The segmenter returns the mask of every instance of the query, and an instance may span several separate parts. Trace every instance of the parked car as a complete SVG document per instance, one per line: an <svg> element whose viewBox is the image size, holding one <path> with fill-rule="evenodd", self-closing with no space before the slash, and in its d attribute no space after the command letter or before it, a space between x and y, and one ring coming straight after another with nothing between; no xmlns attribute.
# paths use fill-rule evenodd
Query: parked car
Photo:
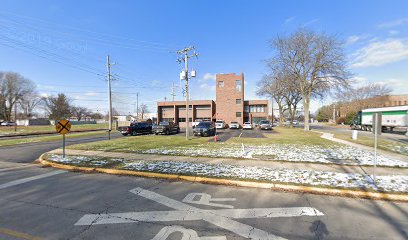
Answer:
<svg viewBox="0 0 408 240"><path fill-rule="evenodd" d="M155 135L162 134L168 135L172 133L179 133L180 131L180 129L178 125L172 122L160 122L159 124L154 126L152 130Z"/></svg>
<svg viewBox="0 0 408 240"><path fill-rule="evenodd" d="M262 120L259 122L259 126L261 130L272 130L272 125L270 121L266 120Z"/></svg>
<svg viewBox="0 0 408 240"><path fill-rule="evenodd" d="M293 120L293 125L296 126L300 123L296 120Z"/></svg>
<svg viewBox="0 0 408 240"><path fill-rule="evenodd" d="M17 124L15 122L11 122L5 121L6 122L2 122L1 125L2 126L14 126Z"/></svg>
<svg viewBox="0 0 408 240"><path fill-rule="evenodd" d="M201 122L193 129L194 136L212 136L216 134L216 128L214 123L212 122Z"/></svg>
<svg viewBox="0 0 408 240"><path fill-rule="evenodd" d="M234 121L235 122L231 122L229 126L230 129L239 129L240 127L239 123Z"/></svg>
<svg viewBox="0 0 408 240"><path fill-rule="evenodd" d="M217 129L224 129L225 127L225 122L222 120L217 120L215 123L216 130Z"/></svg>
<svg viewBox="0 0 408 240"><path fill-rule="evenodd" d="M243 129L253 129L253 127L251 123L252 122L244 122L243 127Z"/></svg>
<svg viewBox="0 0 408 240"><path fill-rule="evenodd" d="M152 126L149 124L145 122L133 122L128 126L122 127L118 127L118 131L120 131L122 135L126 136L129 135L136 136L134 135L141 134L148 134L152 133Z"/></svg>

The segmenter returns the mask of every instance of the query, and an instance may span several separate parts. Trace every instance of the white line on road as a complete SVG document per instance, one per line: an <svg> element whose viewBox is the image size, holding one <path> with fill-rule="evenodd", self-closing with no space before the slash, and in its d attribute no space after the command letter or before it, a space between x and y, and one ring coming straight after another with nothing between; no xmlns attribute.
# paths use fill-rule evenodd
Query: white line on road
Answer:
<svg viewBox="0 0 408 240"><path fill-rule="evenodd" d="M149 222L172 221L183 221L202 220L235 233L246 238L262 240L272 239L277 240L285 239L275 235L240 222L233 220L233 218L264 218L287 217L314 216L322 216L324 214L316 209L309 207L281 208L237 209L206 210L197 208L176 200L167 197L154 192L140 188L136 188L129 191L135 194L151 200L168 207L174 209L174 211L160 211L138 212L117 213L99 214L86 214L74 224L77 225L106 224L125 223L133 223L141 221Z"/></svg>
<svg viewBox="0 0 408 240"><path fill-rule="evenodd" d="M0 185L0 190L3 189L13 186L25 183L36 180L52 176L63 173L67 172L63 170L56 170L58 171L54 171L43 174L38 175L21 179L16 180L6 183Z"/></svg>
<svg viewBox="0 0 408 240"><path fill-rule="evenodd" d="M4 168L2 168L1 167L0 172L13 170L26 168L35 167L35 165L26 165L22 166L14 167Z"/></svg>
<svg viewBox="0 0 408 240"><path fill-rule="evenodd" d="M200 210L199 212L187 210L161 211L133 212L100 214L88 214L83 216L75 225L107 224L128 223L136 222L140 221L145 222L185 221L202 220L206 217L210 218L214 216L219 216L236 219L259 218L295 217L306 216L320 216L325 215L316 209L309 207L293 207L291 208L264 208L242 209Z"/></svg>

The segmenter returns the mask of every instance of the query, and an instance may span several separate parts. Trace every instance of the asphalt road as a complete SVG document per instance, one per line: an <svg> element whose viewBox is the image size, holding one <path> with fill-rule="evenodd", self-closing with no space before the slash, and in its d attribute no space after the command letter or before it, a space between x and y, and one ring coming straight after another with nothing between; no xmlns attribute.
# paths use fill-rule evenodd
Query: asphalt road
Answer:
<svg viewBox="0 0 408 240"><path fill-rule="evenodd" d="M22 144L18 145L6 146L0 147L0 161L12 162L21 163L29 163L38 158L42 153L50 151L54 149L62 147L62 140L60 141L53 141L33 143ZM98 135L86 137L74 138L66 139L66 146L70 145L75 144L91 142L105 140L107 140L107 134ZM117 138L123 136L116 132L115 131L112 135L112 138Z"/></svg>
<svg viewBox="0 0 408 240"><path fill-rule="evenodd" d="M398 203L295 193L277 192L268 190L209 185L184 182L98 174L85 174L78 172L63 172L49 168L42 168L36 165L19 163L33 161L41 151L59 147L57 142L47 144L29 144L0 149L0 239L133 239L176 240L182 239L200 240L273 239L280 237L288 239L408 239L408 203ZM96 141L96 137L77 141ZM5 162L5 155L11 162Z"/></svg>

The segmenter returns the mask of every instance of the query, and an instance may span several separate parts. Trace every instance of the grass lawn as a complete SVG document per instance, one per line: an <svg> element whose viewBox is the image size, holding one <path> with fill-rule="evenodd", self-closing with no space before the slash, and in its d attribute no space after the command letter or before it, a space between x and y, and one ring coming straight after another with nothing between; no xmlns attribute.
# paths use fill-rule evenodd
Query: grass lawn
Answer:
<svg viewBox="0 0 408 240"><path fill-rule="evenodd" d="M275 127L272 133L266 133L262 134L267 138L231 138L227 143L237 143L241 144L242 143L250 145L255 145L278 144L291 144L312 145L329 146L333 146L337 144L333 142L319 137L321 134L309 131L304 131L303 129L299 128L279 127Z"/></svg>
<svg viewBox="0 0 408 240"><path fill-rule="evenodd" d="M55 135L50 136L34 137L27 137L23 138L11 139L0 140L0 146L6 146L20 144L28 143L45 142L50 141L61 140L62 142L62 135L57 134ZM96 131L94 132L75 133L71 133L66 135L66 139L82 137L88 136L92 136L104 134L107 135L106 131Z"/></svg>
<svg viewBox="0 0 408 240"><path fill-rule="evenodd" d="M195 137L187 141L184 136L157 136L151 135L133 136L116 139L108 141L103 141L69 146L70 149L87 150L111 151L118 152L133 152L139 150L144 150L161 148L170 149L178 147L201 148L207 149L209 150L236 145L243 143L246 145L257 145L280 144L302 144L309 145L332 146L336 144L328 140L323 139L319 137L320 134L312 132L305 132L301 129L291 129L282 127L275 130L278 133L270 134L264 134L267 138L232 138L225 142L208 142L211 138L201 137Z"/></svg>
<svg viewBox="0 0 408 240"><path fill-rule="evenodd" d="M179 136L145 135L140 136L133 136L125 137L117 139L83 144L79 144L68 147L72 149L87 150L114 151L119 152L130 152L136 150L146 150L156 148L164 148L196 146L202 144L206 144L210 145L215 143L209 143L207 138L193 138L187 141L184 136Z"/></svg>
<svg viewBox="0 0 408 240"><path fill-rule="evenodd" d="M48 125L44 126L17 126L17 131L14 131L15 127L13 126L0 126L0 135L12 135L17 134L32 133L36 133L51 132L55 131L55 126L53 125ZM76 125L72 125L71 129L72 131L79 130L84 130L103 129L107 129L109 124L105 123L100 123L98 124L88 124Z"/></svg>
<svg viewBox="0 0 408 240"><path fill-rule="evenodd" d="M381 136L379 136L378 141L378 148L384 150L401 154L406 155L408 156L408 144L401 143L396 141L381 139ZM371 137L363 136L359 135L357 140L353 140L349 134L345 134L335 133L333 137L341 139L348 141L360 144L367 146L374 147L374 135Z"/></svg>

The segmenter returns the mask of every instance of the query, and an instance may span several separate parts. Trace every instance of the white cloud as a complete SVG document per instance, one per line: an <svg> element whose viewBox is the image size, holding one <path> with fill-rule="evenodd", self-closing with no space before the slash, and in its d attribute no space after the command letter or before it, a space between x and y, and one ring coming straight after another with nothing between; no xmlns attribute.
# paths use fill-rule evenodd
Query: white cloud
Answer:
<svg viewBox="0 0 408 240"><path fill-rule="evenodd" d="M364 34L360 35L355 35L349 36L346 40L345 44L347 45L351 45L357 42L365 39L369 37L368 36L367 34Z"/></svg>
<svg viewBox="0 0 408 240"><path fill-rule="evenodd" d="M391 30L387 33L389 33L389 35L394 36L399 34L399 31L395 30Z"/></svg>
<svg viewBox="0 0 408 240"><path fill-rule="evenodd" d="M162 83L158 80L152 80L151 83L152 88L153 87L160 86L160 83Z"/></svg>
<svg viewBox="0 0 408 240"><path fill-rule="evenodd" d="M365 67L379 66L398 61L408 59L408 41L405 39L385 39L387 40L379 41L375 40L370 42L369 44L363 47L356 51L352 56L354 59L352 65L352 67L356 68Z"/></svg>
<svg viewBox="0 0 408 240"><path fill-rule="evenodd" d="M402 25L408 24L408 18L400 18L402 19L398 19L391 21L382 23L377 26L380 28L389 28L396 27Z"/></svg>
<svg viewBox="0 0 408 240"><path fill-rule="evenodd" d="M321 20L318 18L315 19L313 19L304 23L303 22L303 26L306 26L311 25Z"/></svg>
<svg viewBox="0 0 408 240"><path fill-rule="evenodd" d="M216 79L216 75L214 74L209 73L205 73L202 79L205 80L215 80Z"/></svg>
<svg viewBox="0 0 408 240"><path fill-rule="evenodd" d="M98 96L99 94L99 93L92 91L88 91L90 92L87 92L83 95L88 96Z"/></svg>
<svg viewBox="0 0 408 240"><path fill-rule="evenodd" d="M285 19L284 24L287 24L293 21L296 17L295 16L291 16L291 17Z"/></svg>
<svg viewBox="0 0 408 240"><path fill-rule="evenodd" d="M204 83L200 85L200 89L207 90L214 92L216 90L216 86L214 85L210 85L206 83Z"/></svg>

